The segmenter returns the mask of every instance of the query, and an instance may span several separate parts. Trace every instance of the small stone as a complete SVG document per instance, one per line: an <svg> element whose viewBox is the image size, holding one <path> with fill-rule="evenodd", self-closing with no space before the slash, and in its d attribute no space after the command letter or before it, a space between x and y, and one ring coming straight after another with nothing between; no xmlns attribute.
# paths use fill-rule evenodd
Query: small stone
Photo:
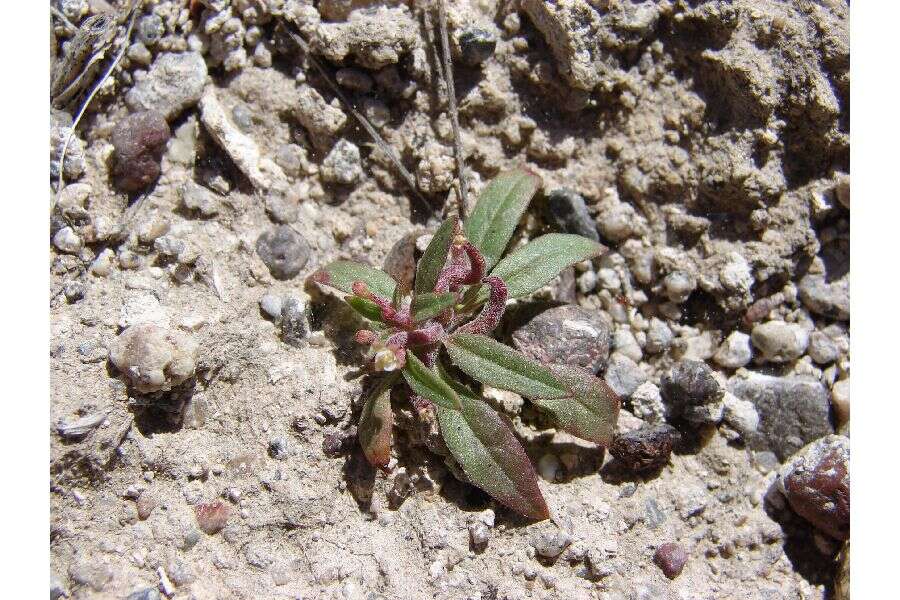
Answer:
<svg viewBox="0 0 900 600"><path fill-rule="evenodd" d="M802 377L778 377L751 372L730 378L727 389L737 397L753 403L759 416L759 425L756 432L747 439L748 446L755 450L771 450L783 461L806 444L823 436L834 433L830 418L830 398L827 390L818 380Z"/></svg>
<svg viewBox="0 0 900 600"><path fill-rule="evenodd" d="M212 217L218 214L221 208L220 202L217 195L207 188L192 181L187 181L180 189L181 202L184 208L190 211L197 212L204 217Z"/></svg>
<svg viewBox="0 0 900 600"><path fill-rule="evenodd" d="M298 298L291 297L284 299L282 304L281 317L281 335L283 340L288 344L295 347L301 346L303 341L309 335L309 327L306 314L306 305Z"/></svg>
<svg viewBox="0 0 900 600"><path fill-rule="evenodd" d="M128 192L140 191L156 181L161 171L160 163L167 143L172 134L162 114L154 110L147 110L130 115L116 124L110 139L114 149L114 165L112 171L113 181L118 188Z"/></svg>
<svg viewBox="0 0 900 600"><path fill-rule="evenodd" d="M81 239L72 228L67 226L57 231L53 238L53 245L60 251L69 254L78 255L84 245Z"/></svg>
<svg viewBox="0 0 900 600"><path fill-rule="evenodd" d="M738 369L748 364L752 357L752 350L750 340L750 336L740 331L734 331L723 341L714 355L713 360L719 365L725 368L732 369Z"/></svg>
<svg viewBox="0 0 900 600"><path fill-rule="evenodd" d="M133 592L126 597L126 600L161 600L161 596L157 587L147 587Z"/></svg>
<svg viewBox="0 0 900 600"><path fill-rule="evenodd" d="M207 77L206 61L198 51L185 53L165 53L158 56L145 77L139 80L125 96L125 102L132 111L151 110L159 111L167 121L171 121L187 108L196 104L202 95Z"/></svg>
<svg viewBox="0 0 900 600"><path fill-rule="evenodd" d="M171 330L149 323L142 323L130 327L121 333L110 346L110 360L126 377L137 392L146 393L169 390L190 378L194 373L199 352L199 347L192 337L179 331Z"/></svg>
<svg viewBox="0 0 900 600"><path fill-rule="evenodd" d="M359 148L351 142L343 139L338 141L324 159L320 171L323 181L341 185L354 185L363 175Z"/></svg>
<svg viewBox="0 0 900 600"><path fill-rule="evenodd" d="M136 32L137 39L143 44L149 47L154 46L165 34L165 26L161 17L155 14L151 14L140 18L137 23Z"/></svg>
<svg viewBox="0 0 900 600"><path fill-rule="evenodd" d="M618 352L614 352L609 359L604 378L606 382L615 393L622 399L629 398L638 388L643 383L647 381L647 376L633 360Z"/></svg>
<svg viewBox="0 0 900 600"><path fill-rule="evenodd" d="M798 359L806 350L809 340L809 334L807 329L799 324L780 321L769 321L754 326L751 335L751 340L753 344L762 354L767 361L777 363L787 362Z"/></svg>
<svg viewBox="0 0 900 600"><path fill-rule="evenodd" d="M840 357L840 352L835 342L831 338L821 331L815 331L810 334L807 352L810 358L817 364L828 364L833 362Z"/></svg>
<svg viewBox="0 0 900 600"><path fill-rule="evenodd" d="M577 277L577 285L578 289L583 295L587 295L591 293L596 289L598 278L596 273L592 270L588 270Z"/></svg>
<svg viewBox="0 0 900 600"><path fill-rule="evenodd" d="M838 540L848 540L850 535L850 446L848 438L838 435L830 435L813 442L802 449L784 465L780 473L779 487L793 510L821 531Z"/></svg>
<svg viewBox="0 0 900 600"><path fill-rule="evenodd" d="M68 303L74 303L84 298L85 292L85 286L81 281L71 280L65 282L63 286L63 293Z"/></svg>
<svg viewBox="0 0 900 600"><path fill-rule="evenodd" d="M69 570L69 575L72 581L77 584L90 587L95 592L102 592L106 586L112 579L114 574L111 568L106 564L95 559L93 560L85 558L70 565Z"/></svg>
<svg viewBox="0 0 900 600"><path fill-rule="evenodd" d="M584 367L595 373L601 369L609 357L611 321L604 313L574 305L563 305L542 312L514 332L512 336L515 347L527 356L544 364L558 363Z"/></svg>
<svg viewBox="0 0 900 600"><path fill-rule="evenodd" d="M630 358L636 362L640 362L643 357L643 353L634 335L628 327L619 327L613 335L612 345L614 350Z"/></svg>
<svg viewBox="0 0 900 600"><path fill-rule="evenodd" d="M173 558L168 564L166 570L171 581L175 586L180 587L188 585L196 579L196 574L194 570L188 562L180 558Z"/></svg>
<svg viewBox="0 0 900 600"><path fill-rule="evenodd" d="M757 431L760 419L753 403L739 398L727 391L723 397L724 410L723 415L723 420L726 424L737 432L745 439Z"/></svg>
<svg viewBox="0 0 900 600"><path fill-rule="evenodd" d="M571 536L565 531L553 525L547 525L532 538L531 544L539 556L552 559L558 557L572 542Z"/></svg>
<svg viewBox="0 0 900 600"><path fill-rule="evenodd" d="M646 427L633 431L618 434L610 447L610 453L625 465L628 470L635 472L643 472L660 468L668 462L675 440L675 429L664 424L659 426Z"/></svg>
<svg viewBox="0 0 900 600"><path fill-rule="evenodd" d="M145 491L139 495L136 500L136 507L139 520L146 520L150 515L157 505L157 503L153 495L146 491Z"/></svg>
<svg viewBox="0 0 900 600"><path fill-rule="evenodd" d="M594 219L590 216L583 197L575 191L568 188L559 188L549 193L547 199L547 207L549 218L561 232L584 236L595 241L599 241L599 237Z"/></svg>
<svg viewBox="0 0 900 600"><path fill-rule="evenodd" d="M422 150L416 170L416 180L419 188L426 194L435 194L448 191L453 183L455 173L455 164L450 150L439 143L429 142Z"/></svg>
<svg viewBox="0 0 900 600"><path fill-rule="evenodd" d="M654 561L660 568L668 579L674 579L680 575L689 556L681 545L674 543L665 543L658 548L654 555Z"/></svg>
<svg viewBox="0 0 900 600"><path fill-rule="evenodd" d="M268 452L271 457L276 460L286 460L290 455L287 440L281 437L270 440L268 448Z"/></svg>
<svg viewBox="0 0 900 600"><path fill-rule="evenodd" d="M654 354L663 353L671 346L674 335L670 327L663 321L653 316L650 321L644 348L648 353Z"/></svg>
<svg viewBox="0 0 900 600"><path fill-rule="evenodd" d="M459 48L459 60L464 64L472 67L480 65L494 54L496 48L497 40L496 36L490 31L484 29L472 27L464 30L460 32L457 39Z"/></svg>
<svg viewBox="0 0 900 600"><path fill-rule="evenodd" d="M681 360L670 371L662 376L660 384L661 393L671 415L676 417L680 416L695 424L713 424L721 420L723 408L722 399L724 392L709 366L702 362L690 360Z"/></svg>
<svg viewBox="0 0 900 600"><path fill-rule="evenodd" d="M839 426L842 426L849 422L850 416L850 377L837 381L832 386L832 403L836 420Z"/></svg>
<svg viewBox="0 0 900 600"><path fill-rule="evenodd" d="M829 282L823 274L808 274L801 279L798 288L800 300L810 311L816 314L844 321L849 320L850 309L849 288L849 277L845 275L834 281Z"/></svg>
<svg viewBox="0 0 900 600"><path fill-rule="evenodd" d="M296 222L299 217L299 207L293 196L279 192L272 192L266 198L265 203L266 211L276 223L287 224Z"/></svg>
<svg viewBox="0 0 900 600"><path fill-rule="evenodd" d="M310 249L306 241L288 225L281 225L260 235L256 244L257 253L269 269L275 279L286 280L291 279L299 273L310 257Z"/></svg>
<svg viewBox="0 0 900 600"><path fill-rule="evenodd" d="M372 78L362 70L353 68L341 68L335 74L335 79L339 85L350 90L364 94L370 92L374 85Z"/></svg>
<svg viewBox="0 0 900 600"><path fill-rule="evenodd" d="M230 512L229 506L218 500L208 503L203 503L195 505L195 513L198 525L203 532L209 535L214 535L223 529L227 522Z"/></svg>
<svg viewBox="0 0 900 600"><path fill-rule="evenodd" d="M481 550L487 545L491 537L491 526L481 520L477 520L469 523L468 528L471 544L473 548Z"/></svg>
<svg viewBox="0 0 900 600"><path fill-rule="evenodd" d="M270 320L274 322L280 322L281 318L283 301L282 297L276 294L267 293L259 301L261 312Z"/></svg>
<svg viewBox="0 0 900 600"><path fill-rule="evenodd" d="M671 302L678 304L685 302L697 286L697 281L695 277L689 273L684 271L674 271L665 276L663 283L664 292Z"/></svg>
<svg viewBox="0 0 900 600"><path fill-rule="evenodd" d="M557 478L557 474L561 469L561 463L559 459L555 454L547 453L540 458L537 465L538 471L543 479L549 482L555 482Z"/></svg>
<svg viewBox="0 0 900 600"><path fill-rule="evenodd" d="M662 400L659 388L651 382L644 382L633 392L630 398L631 405L635 416L648 423L655 424L664 422L665 418L665 406Z"/></svg>

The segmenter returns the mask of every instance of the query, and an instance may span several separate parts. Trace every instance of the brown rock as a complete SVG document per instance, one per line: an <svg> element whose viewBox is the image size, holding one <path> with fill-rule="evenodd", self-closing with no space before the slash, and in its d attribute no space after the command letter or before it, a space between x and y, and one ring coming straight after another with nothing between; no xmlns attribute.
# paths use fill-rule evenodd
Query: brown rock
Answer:
<svg viewBox="0 0 900 600"><path fill-rule="evenodd" d="M160 162L167 143L171 135L170 128L161 114L151 110L130 115L118 123L112 133L111 141L114 148L114 158L115 162L112 172L114 182L117 187L128 192L140 191L157 180L160 174Z"/></svg>
<svg viewBox="0 0 900 600"><path fill-rule="evenodd" d="M686 552L682 546L676 543L665 543L658 548L654 556L654 561L660 568L668 579L674 579L680 575L687 560L688 556Z"/></svg>
<svg viewBox="0 0 900 600"><path fill-rule="evenodd" d="M610 448L610 453L630 470L636 472L652 470L660 467L666 464L670 457L674 442L675 430L666 424L652 427L645 427L617 435Z"/></svg>
<svg viewBox="0 0 900 600"><path fill-rule="evenodd" d="M150 515L157 505L155 498L153 498L151 494L145 491L136 499L136 505L138 518L141 520L146 520Z"/></svg>
<svg viewBox="0 0 900 600"><path fill-rule="evenodd" d="M564 364L586 368L595 373L605 365L609 355L611 322L605 313L573 305L565 305L549 309L539 314L512 334L512 338L516 348L528 356L545 364Z"/></svg>
<svg viewBox="0 0 900 600"><path fill-rule="evenodd" d="M781 470L780 488L793 510L821 531L838 540L848 540L850 532L850 486L849 463L850 456L849 439L839 435L829 435L814 442L801 449Z"/></svg>
<svg viewBox="0 0 900 600"><path fill-rule="evenodd" d="M213 502L199 504L195 507L195 511L198 524L201 530L210 535L214 535L223 529L227 522L230 512L229 506L218 500Z"/></svg>

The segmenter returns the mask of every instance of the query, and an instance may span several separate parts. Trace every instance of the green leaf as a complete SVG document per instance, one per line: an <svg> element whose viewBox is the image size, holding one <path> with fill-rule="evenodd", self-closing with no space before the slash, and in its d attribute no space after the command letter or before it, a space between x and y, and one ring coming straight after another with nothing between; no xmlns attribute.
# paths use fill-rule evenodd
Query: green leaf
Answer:
<svg viewBox="0 0 900 600"><path fill-rule="evenodd" d="M483 190L475 207L465 224L465 233L470 242L478 248L484 256L488 270L497 262L509 242L522 215L541 183L539 176L523 169L518 169L513 171L502 173L493 179Z"/></svg>
<svg viewBox="0 0 900 600"><path fill-rule="evenodd" d="M363 407L358 426L358 436L364 453L368 461L374 466L384 469L389 464L392 439L392 422L393 416L390 400L390 388L396 380L396 376L392 374L378 383L368 397Z"/></svg>
<svg viewBox="0 0 900 600"><path fill-rule="evenodd" d="M393 297L396 283L388 274L381 270L364 264L351 261L335 261L313 273L311 279L317 283L329 286L349 294L352 294L352 286L354 282L361 281L366 284L373 293L384 298L389 299Z"/></svg>
<svg viewBox="0 0 900 600"><path fill-rule="evenodd" d="M454 216L445 220L437 230L425 251L418 264L415 277L415 293L420 294L430 293L434 291L440 271L444 268L448 255L458 217Z"/></svg>
<svg viewBox="0 0 900 600"><path fill-rule="evenodd" d="M435 317L446 309L454 305L458 295L454 293L429 293L427 294L420 294L416 296L412 304L412 318L415 323L419 323Z"/></svg>
<svg viewBox="0 0 900 600"><path fill-rule="evenodd" d="M402 370L403 375L409 385L415 393L431 401L436 405L449 409L458 410L460 406L460 401L457 392L442 378L436 372L425 365L411 352L406 353L406 363Z"/></svg>
<svg viewBox="0 0 900 600"><path fill-rule="evenodd" d="M567 395L567 389L552 373L548 368L534 361L493 339L482 335L462 333L456 333L448 337L445 343L451 359L463 372L481 382L491 386L515 392L528 397L559 398Z"/></svg>
<svg viewBox="0 0 900 600"><path fill-rule="evenodd" d="M568 393L567 397L551 399L543 398L531 398L532 402L543 410L551 414L558 427L580 438L606 446L611 444L615 433L620 401L618 397L605 382L588 371L575 367L559 365L551 365L549 369L567 389Z"/></svg>
<svg viewBox="0 0 900 600"><path fill-rule="evenodd" d="M539 488L533 466L513 433L508 418L498 414L483 402L473 396L460 394L461 410L456 410L440 406L436 407L441 434L449 450L456 459L471 482L505 505L528 518L541 520L549 518L549 511Z"/></svg>
<svg viewBox="0 0 900 600"><path fill-rule="evenodd" d="M500 277L507 285L509 298L517 298L529 295L548 283L567 267L581 261L599 256L607 250L604 246L585 237L571 234L552 233L538 237L506 257L496 265L491 274ZM488 290L484 287L479 293L478 301L484 301L488 295Z"/></svg>
<svg viewBox="0 0 900 600"><path fill-rule="evenodd" d="M380 307L373 302L365 299L354 296L347 296L345 300L347 304L363 317L371 321L382 322L382 313Z"/></svg>

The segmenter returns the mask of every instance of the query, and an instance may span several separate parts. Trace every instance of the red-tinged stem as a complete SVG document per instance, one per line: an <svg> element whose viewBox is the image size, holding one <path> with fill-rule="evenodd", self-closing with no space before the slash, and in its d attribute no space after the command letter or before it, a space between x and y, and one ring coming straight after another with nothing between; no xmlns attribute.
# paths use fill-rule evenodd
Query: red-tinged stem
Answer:
<svg viewBox="0 0 900 600"><path fill-rule="evenodd" d="M393 307L391 301L381 297L373 293L363 281L357 281L352 284L352 290L355 295L361 298L372 301L381 309L383 319L387 322L398 327L407 328L411 326L408 308L398 311Z"/></svg>
<svg viewBox="0 0 900 600"><path fill-rule="evenodd" d="M431 344L437 342L445 335L445 331L443 327L440 323L434 322L423 328L414 330L409 333L408 341L410 345L418 345Z"/></svg>

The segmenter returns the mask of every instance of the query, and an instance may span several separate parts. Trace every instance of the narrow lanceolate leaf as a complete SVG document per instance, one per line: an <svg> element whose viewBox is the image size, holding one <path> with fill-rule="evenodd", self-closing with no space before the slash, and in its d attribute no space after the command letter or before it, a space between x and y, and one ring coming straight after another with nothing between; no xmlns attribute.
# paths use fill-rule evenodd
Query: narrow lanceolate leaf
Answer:
<svg viewBox="0 0 900 600"><path fill-rule="evenodd" d="M419 323L435 317L446 309L454 305L458 295L454 293L429 293L416 295L412 305L412 317L414 322Z"/></svg>
<svg viewBox="0 0 900 600"><path fill-rule="evenodd" d="M382 322L382 311L375 303L365 299L354 296L348 296L344 299L355 311L368 320L378 322Z"/></svg>
<svg viewBox="0 0 900 600"><path fill-rule="evenodd" d="M358 428L358 435L364 454L369 462L374 466L385 469L389 463L392 439L392 420L393 416L390 401L390 388L396 377L390 376L384 380L378 383L365 402L360 418Z"/></svg>
<svg viewBox="0 0 900 600"><path fill-rule="evenodd" d="M418 264L415 277L415 293L420 294L433 292L440 272L445 266L458 218L454 216L444 221L438 229L426 249Z"/></svg>
<svg viewBox="0 0 900 600"><path fill-rule="evenodd" d="M531 398L532 402L545 411L551 414L558 427L580 438L606 446L611 444L615 432L620 402L618 397L605 382L588 371L575 367L553 365L548 367L568 391L567 397L558 398Z"/></svg>
<svg viewBox="0 0 900 600"><path fill-rule="evenodd" d="M513 433L508 419L494 411L482 401L472 396L460 394L461 410L455 410L438 406L437 413L442 436L448 448L456 459L471 482L505 505L528 518L540 520L549 518L549 511L539 488L534 470L525 452Z"/></svg>
<svg viewBox="0 0 900 600"><path fill-rule="evenodd" d="M311 277L315 282L332 287L346 293L352 293L352 286L354 282L361 281L366 284L371 291L382 298L389 299L393 297L396 283L388 274L381 270L361 263L350 261L335 261L316 271Z"/></svg>
<svg viewBox="0 0 900 600"><path fill-rule="evenodd" d="M460 400L456 391L432 369L423 364L412 352L407 352L405 365L402 370L403 375L409 385L415 393L429 400L438 406L454 410L460 410Z"/></svg>
<svg viewBox="0 0 900 600"><path fill-rule="evenodd" d="M475 207L465 224L465 233L470 242L478 248L484 256L488 270L497 262L508 244L522 215L541 183L540 176L522 169L518 169L513 171L502 173L493 179L483 190Z"/></svg>
<svg viewBox="0 0 900 600"><path fill-rule="evenodd" d="M567 390L548 368L530 359L497 341L484 335L456 333L448 338L445 343L451 359L461 370L478 381L491 386L515 392L528 397L559 398L567 395Z"/></svg>
<svg viewBox="0 0 900 600"><path fill-rule="evenodd" d="M569 266L587 259L598 257L606 251L605 246L579 235L553 233L540 236L501 260L490 273L499 277L507 284L509 298L517 298L529 295L548 283L562 271ZM479 300L487 299L487 289L482 289L479 294Z"/></svg>

